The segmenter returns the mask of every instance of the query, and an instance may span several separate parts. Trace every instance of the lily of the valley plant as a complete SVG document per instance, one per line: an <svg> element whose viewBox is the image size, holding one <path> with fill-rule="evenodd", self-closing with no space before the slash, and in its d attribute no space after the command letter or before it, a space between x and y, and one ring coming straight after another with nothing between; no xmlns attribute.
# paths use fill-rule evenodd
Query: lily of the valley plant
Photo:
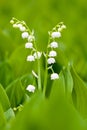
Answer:
<svg viewBox="0 0 87 130"><path fill-rule="evenodd" d="M24 21L19 21L19 20L15 18L11 18L13 19L9 22L13 25L13 28L16 28L20 30L21 31L21 35L22 39L26 39L25 47L26 49L30 49L30 53L26 58L27 61L30 62L35 62L37 59L37 70L38 70L37 74L36 74L33 69L32 71L32 75L33 74L36 79L37 77L38 85L38 89L39 91L43 91L44 97L45 95L47 83L48 70L50 69L51 71L50 79L53 80L55 80L59 78L59 77L58 73L54 72L52 65L55 63L56 63L56 61L55 57L57 57L56 47L57 48L58 48L58 44L57 39L58 39L62 36L61 35L62 30L66 28L66 26L62 23L64 22L61 22L55 26L52 30L48 32L49 36L48 44L47 46L47 50L46 54L44 51L43 53L38 51L37 49L34 33L34 31L31 31ZM40 63L40 59L42 55L45 57L45 67L44 82L43 87L42 89L41 78L41 72ZM29 84L26 89L28 91L33 93L35 92L35 88L37 88L33 85Z"/></svg>

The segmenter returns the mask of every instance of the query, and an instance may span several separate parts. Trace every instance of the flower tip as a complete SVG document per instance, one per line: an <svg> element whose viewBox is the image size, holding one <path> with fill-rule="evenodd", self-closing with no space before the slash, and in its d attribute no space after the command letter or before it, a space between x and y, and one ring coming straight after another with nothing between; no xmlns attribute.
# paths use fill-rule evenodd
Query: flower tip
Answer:
<svg viewBox="0 0 87 130"><path fill-rule="evenodd" d="M14 20L13 19L9 21L11 22L9 23L14 24Z"/></svg>

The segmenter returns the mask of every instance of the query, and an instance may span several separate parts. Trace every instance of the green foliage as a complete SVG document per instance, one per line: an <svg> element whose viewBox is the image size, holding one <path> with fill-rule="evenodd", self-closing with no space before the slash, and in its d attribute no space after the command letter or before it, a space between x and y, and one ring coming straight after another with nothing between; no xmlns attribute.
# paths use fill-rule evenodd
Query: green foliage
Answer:
<svg viewBox="0 0 87 130"><path fill-rule="evenodd" d="M13 118L15 117L15 116L14 112L12 108L9 108L4 114L6 120L8 121Z"/></svg>
<svg viewBox="0 0 87 130"><path fill-rule="evenodd" d="M10 105L10 103L7 95L6 92L1 84L0 85L0 103L2 106L4 111L7 111L5 110L9 109Z"/></svg>
<svg viewBox="0 0 87 130"><path fill-rule="evenodd" d="M6 124L6 120L4 114L3 108L2 107L0 103L0 129L2 129Z"/></svg>
<svg viewBox="0 0 87 130"><path fill-rule="evenodd" d="M7 63L9 62L3 61L5 62L1 62L0 65L0 81L2 82L0 82L3 86L5 88L13 79L13 72L11 66Z"/></svg>
<svg viewBox="0 0 87 130"><path fill-rule="evenodd" d="M16 77L21 76L26 73L29 73L30 69L31 71L32 66L33 65L26 62L26 57L29 52L29 50L27 50L23 47L25 46L23 45L19 47L12 53L12 54L9 59L9 61L8 61L11 66L13 70L15 78Z"/></svg>
<svg viewBox="0 0 87 130"><path fill-rule="evenodd" d="M9 98L11 105L11 107L16 107L22 103L24 98L24 90L20 80L19 79L15 81L6 88L6 92Z"/></svg>
<svg viewBox="0 0 87 130"><path fill-rule="evenodd" d="M65 81L65 87L66 95L67 99L72 101L72 97L71 97L73 89L73 80L72 76L70 72L70 67L68 67L64 69L63 73Z"/></svg>
<svg viewBox="0 0 87 130"><path fill-rule="evenodd" d="M73 90L74 102L76 106L76 107L81 114L84 118L87 118L87 86L80 78L76 73L74 69L72 68L71 67L71 72L73 79L73 85L74 83L73 87L74 89Z"/></svg>
<svg viewBox="0 0 87 130"><path fill-rule="evenodd" d="M87 43L87 36L86 38L87 30L87 0L75 0L71 1L67 0L40 0L35 1L33 0L17 0L13 1L9 0L0 1L0 130L87 130ZM39 51L43 51L46 49L48 36L47 33L57 22L63 20L67 27L67 30L63 34L63 38L60 38L59 43L59 47L57 50L58 55L56 59L56 63L53 66L54 71L59 73L59 79L54 81L49 80L49 75L48 80L46 94L46 98L44 98L42 93L37 91L37 81L31 74L31 70L34 69L37 73L37 68L36 64L37 63L33 64L26 62L26 57L30 52L24 48L24 41L21 40L21 36L19 32L15 30L13 30L9 23L10 19L14 16L25 21L26 21L30 28L34 28L37 42L37 47ZM26 91L27 84L32 84L36 85L36 91L33 95ZM41 70L44 75L44 59L42 59ZM42 85L44 81L44 76L42 75L43 78ZM68 63L73 64L74 68L72 65L68 65Z"/></svg>

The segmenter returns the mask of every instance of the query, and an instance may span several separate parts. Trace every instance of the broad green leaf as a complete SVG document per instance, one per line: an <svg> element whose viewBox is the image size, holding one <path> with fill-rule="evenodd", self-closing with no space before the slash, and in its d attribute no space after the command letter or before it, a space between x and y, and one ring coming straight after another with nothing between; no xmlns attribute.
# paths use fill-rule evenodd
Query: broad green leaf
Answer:
<svg viewBox="0 0 87 130"><path fill-rule="evenodd" d="M72 97L73 85L73 79L70 71L70 67L69 66L63 70L63 72L65 84L66 97L68 100L69 101L73 102L72 101Z"/></svg>
<svg viewBox="0 0 87 130"><path fill-rule="evenodd" d="M24 98L24 90L21 82L20 79L18 79L16 80L9 85L6 89L6 92L8 96L12 107L15 107L21 104Z"/></svg>
<svg viewBox="0 0 87 130"><path fill-rule="evenodd" d="M9 63L11 66L13 70L15 77L21 76L27 73L31 73L32 68L34 64L26 61L27 56L30 54L30 51L24 48L26 47L23 45L22 45L16 49L12 54L9 59Z"/></svg>
<svg viewBox="0 0 87 130"><path fill-rule="evenodd" d="M57 59L56 60L60 67L61 66L62 67L63 66L67 66L68 60L64 52L65 51L61 49L61 47L57 50L58 56L57 54Z"/></svg>
<svg viewBox="0 0 87 130"><path fill-rule="evenodd" d="M9 31L7 29L1 30L0 28L0 60L2 61L7 60L9 56L12 52L14 49L13 41L9 35ZM5 34L6 34L6 35L5 36Z"/></svg>
<svg viewBox="0 0 87 130"><path fill-rule="evenodd" d="M44 105L43 95L41 93L37 93L33 96L32 96L31 100L26 103L28 104L25 104L23 110L19 113L17 115L14 121L15 122L12 122L11 130L29 130L27 129L35 130L33 129L40 130L44 130L44 127L43 118L41 118L43 113L42 114L42 110L44 110L44 108L43 103ZM42 126L43 123L43 128Z"/></svg>
<svg viewBox="0 0 87 130"><path fill-rule="evenodd" d="M4 114L3 108L2 107L0 103L0 130L2 130L2 129L6 124L6 120Z"/></svg>
<svg viewBox="0 0 87 130"><path fill-rule="evenodd" d="M55 129L56 130L60 129L61 130L85 130L87 129L87 125L86 123L76 110L73 105L72 105L68 102L66 100L63 96L59 95L56 93L55 99L54 97L53 99L51 98L49 105L48 113L46 114L46 118L49 123L48 124L51 130Z"/></svg>
<svg viewBox="0 0 87 130"><path fill-rule="evenodd" d="M2 106L4 111L5 111L10 108L10 103L7 95L2 85L0 83L0 102Z"/></svg>
<svg viewBox="0 0 87 130"><path fill-rule="evenodd" d="M5 112L4 113L5 117L7 121L8 121L15 117L15 116L14 112L12 108L10 108Z"/></svg>
<svg viewBox="0 0 87 130"><path fill-rule="evenodd" d="M50 98L54 98L59 95L60 95L64 97L65 95L65 82L63 72L61 70L61 73L59 75L59 79L55 80L52 85L52 90L51 91Z"/></svg>
<svg viewBox="0 0 87 130"><path fill-rule="evenodd" d="M71 68L71 72L73 79L73 88L74 88L72 96L74 100L73 100L77 109L84 118L87 118L87 86L77 74L73 68Z"/></svg>
<svg viewBox="0 0 87 130"><path fill-rule="evenodd" d="M87 61L83 56L81 59L81 56L79 56L80 58L78 63L78 58L76 64L77 65L74 65L76 70L82 78L83 79L86 81L87 81ZM87 57L87 56L86 55L86 57ZM84 68L84 69L83 70L83 68Z"/></svg>
<svg viewBox="0 0 87 130"><path fill-rule="evenodd" d="M75 110L73 106L66 102L66 100L62 96L57 94L56 96L47 100L43 98L42 94L38 93L37 94L36 93L26 105L25 103L23 110L19 113L17 115L13 122L12 122L10 130L54 130L52 129L59 130L57 129L66 130L85 130L87 129L85 121L81 118L77 111Z"/></svg>
<svg viewBox="0 0 87 130"><path fill-rule="evenodd" d="M27 74L22 76L21 75L20 79L23 86L25 89L29 84L33 84L35 80L34 79L33 75L31 74Z"/></svg>
<svg viewBox="0 0 87 130"><path fill-rule="evenodd" d="M5 89L6 87L13 79L13 74L11 66L9 65L7 61L3 61L5 62L1 62L0 65L0 82L3 86Z"/></svg>

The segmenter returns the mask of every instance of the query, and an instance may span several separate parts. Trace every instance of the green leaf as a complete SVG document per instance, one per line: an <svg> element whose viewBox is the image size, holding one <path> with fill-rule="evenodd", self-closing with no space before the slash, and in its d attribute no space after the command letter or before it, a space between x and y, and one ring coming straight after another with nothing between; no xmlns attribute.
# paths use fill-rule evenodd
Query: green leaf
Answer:
<svg viewBox="0 0 87 130"><path fill-rule="evenodd" d="M86 124L79 114L78 113L74 108L73 106L66 102L66 100L62 97L56 93L57 95L49 100L43 99L43 97L41 93L36 93L27 104L24 104L23 110L19 113L17 115L13 122L12 122L10 130L54 130L52 129L59 130L57 129L64 130L86 130Z"/></svg>
<svg viewBox="0 0 87 130"><path fill-rule="evenodd" d="M5 111L10 108L10 103L7 95L2 85L0 83L0 102L2 106L4 111Z"/></svg>
<svg viewBox="0 0 87 130"><path fill-rule="evenodd" d="M58 64L62 67L63 66L67 66L68 60L64 52L65 51L60 48L58 48L58 52L57 50L58 54L57 59L56 60Z"/></svg>
<svg viewBox="0 0 87 130"><path fill-rule="evenodd" d="M0 129L2 130L2 129L6 124L6 120L4 114L3 108L2 107L0 103Z"/></svg>
<svg viewBox="0 0 87 130"><path fill-rule="evenodd" d="M34 96L32 96L31 100L27 102L24 106L22 111L19 113L17 115L14 121L15 122L12 122L11 130L26 130L30 129L35 130L44 130L44 127L41 127L43 123L43 118L39 118L42 117L42 110L44 110L44 101L42 93L37 92Z"/></svg>
<svg viewBox="0 0 87 130"><path fill-rule="evenodd" d="M20 79L18 79L16 80L9 85L6 89L6 92L8 96L12 107L15 107L21 104L24 98L24 90L22 85Z"/></svg>
<svg viewBox="0 0 87 130"><path fill-rule="evenodd" d="M73 86L74 88L72 96L73 96L73 100L77 109L84 118L87 118L87 86L77 74L73 68L71 68L71 72L73 79Z"/></svg>
<svg viewBox="0 0 87 130"><path fill-rule="evenodd" d="M68 100L68 101L72 102L72 98L73 84L73 79L70 71L70 67L69 66L63 70L63 72L65 83L66 97Z"/></svg>
<svg viewBox="0 0 87 130"><path fill-rule="evenodd" d="M29 84L33 84L35 81L34 80L36 79L34 79L32 74L28 74L21 76L20 79L23 86L25 89Z"/></svg>
<svg viewBox="0 0 87 130"><path fill-rule="evenodd" d="M13 41L10 36L9 33L10 32L6 29L3 29L2 32L0 28L0 59L1 61L6 60L7 60L7 59L12 52L13 52L14 48Z"/></svg>
<svg viewBox="0 0 87 130"><path fill-rule="evenodd" d="M61 70L61 73L59 75L59 79L55 80L53 83L51 92L50 97L51 98L53 99L54 98L59 95L61 95L63 98L65 95L65 82L63 72Z"/></svg>
<svg viewBox="0 0 87 130"><path fill-rule="evenodd" d="M34 64L31 63L26 61L27 56L30 54L30 51L26 49L25 49L24 45L22 45L16 49L12 54L9 59L9 63L11 66L13 70L15 77L21 76L27 73L27 74L30 73L32 68Z"/></svg>
<svg viewBox="0 0 87 130"><path fill-rule="evenodd" d="M5 117L7 121L8 121L15 117L15 116L14 112L12 108L10 108L5 112L4 113Z"/></svg>
<svg viewBox="0 0 87 130"><path fill-rule="evenodd" d="M6 87L13 79L13 75L11 66L9 65L7 61L3 61L5 62L0 62L0 82L3 86L5 89Z"/></svg>

